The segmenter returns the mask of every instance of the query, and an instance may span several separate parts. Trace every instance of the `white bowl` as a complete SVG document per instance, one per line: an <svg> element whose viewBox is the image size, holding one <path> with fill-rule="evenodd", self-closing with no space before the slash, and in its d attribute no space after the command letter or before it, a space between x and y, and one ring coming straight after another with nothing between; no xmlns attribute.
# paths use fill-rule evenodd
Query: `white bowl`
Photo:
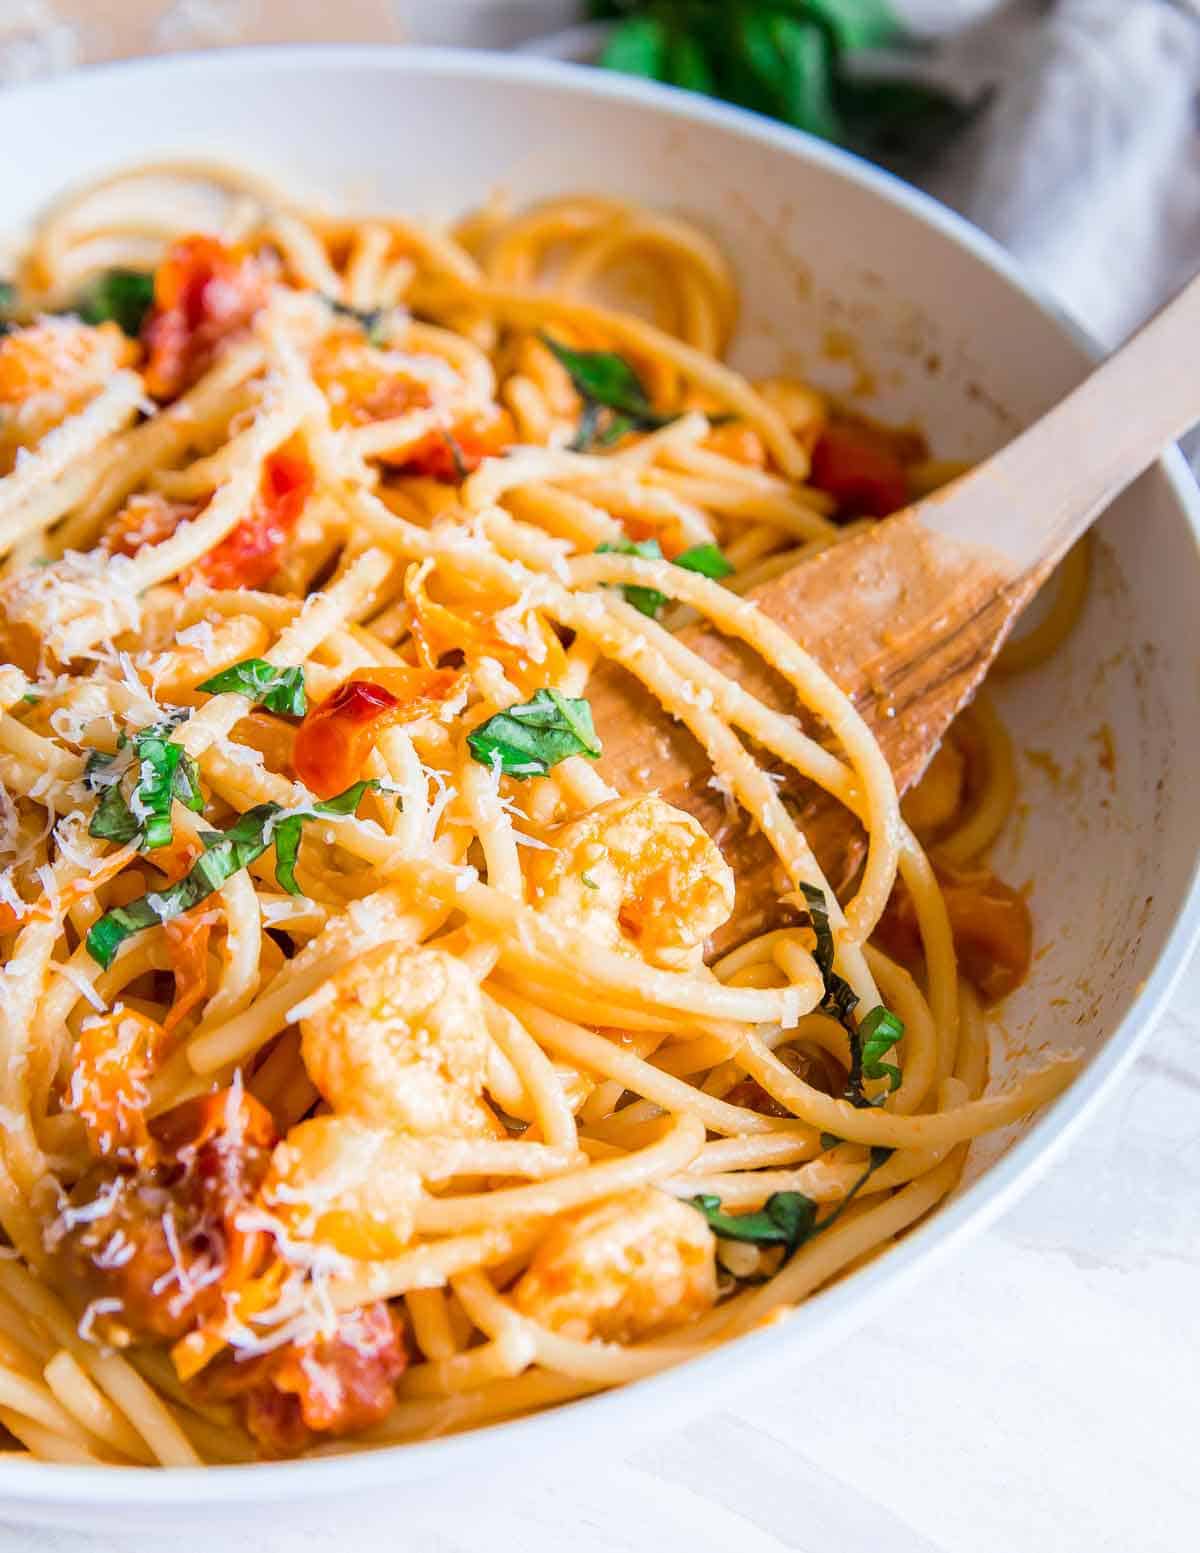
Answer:
<svg viewBox="0 0 1200 1553"><path fill-rule="evenodd" d="M643 83L528 58L363 48L226 52L112 67L0 95L0 144L10 148L0 200L0 230L22 223L56 190L120 163L179 152L239 160L336 201L449 216L502 184L519 200L582 187L671 206L700 220L736 259L746 304L737 356L744 364L804 372L838 390L871 387L863 408L880 417L918 420L940 454L984 455L1073 384L1088 367L1089 345L1039 298L999 250L958 218L865 164L763 119ZM501 1471L506 1495L544 1478L547 1454L589 1443L623 1449L640 1433L677 1422L773 1365L796 1365L856 1325L940 1253L997 1215L1061 1147L1128 1067L1184 961L1200 918L1195 876L1200 830L1193 761L1200 744L1194 621L1200 586L1198 497L1180 458L1171 453L1104 520L1095 582L1083 626L1051 666L999 692L1018 746L1046 752L1064 773L1055 788L1043 762L1020 761L1025 812L1003 845L1002 872L1018 882L1030 877L1041 953L1027 986L1005 1006L994 1050L998 1072L1046 1047L1082 1047L1088 1066L1069 1092L1028 1126L977 1149L967 1183L954 1199L880 1261L810 1301L789 1321L657 1378L544 1415L441 1441L317 1462L173 1473L0 1463L0 1518L122 1527L192 1517L302 1516L305 1501L402 1496L406 1504L457 1503ZM1099 760L1104 725L1116 741L1112 775Z"/></svg>

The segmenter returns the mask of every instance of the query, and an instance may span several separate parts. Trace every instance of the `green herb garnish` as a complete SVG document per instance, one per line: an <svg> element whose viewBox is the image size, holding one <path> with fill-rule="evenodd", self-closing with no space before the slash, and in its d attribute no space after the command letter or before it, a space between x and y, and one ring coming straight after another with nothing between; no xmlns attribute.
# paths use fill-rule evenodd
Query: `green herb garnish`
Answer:
<svg viewBox="0 0 1200 1553"><path fill-rule="evenodd" d="M633 366L621 356L611 352L576 350L558 341L544 331L538 336L566 370L584 405L578 431L570 446L572 451L585 451L595 446L608 446L630 432L657 429L670 423L677 417L659 415L653 410L643 383Z"/></svg>
<svg viewBox="0 0 1200 1553"><path fill-rule="evenodd" d="M920 73L921 57L914 49L900 74L893 63L895 46L907 41L887 0L592 0L592 15L617 19L600 60L605 67L726 99L895 166L913 167L946 144L974 118L987 101L987 93L970 100L950 93ZM892 48L886 70L883 59L862 69L863 51Z"/></svg>
<svg viewBox="0 0 1200 1553"><path fill-rule="evenodd" d="M673 564L682 568L699 574L711 580L720 580L732 574L735 569L716 544L709 543L693 546L673 558Z"/></svg>
<svg viewBox="0 0 1200 1553"><path fill-rule="evenodd" d="M365 791L378 789L378 780L366 779L354 784L340 795L313 804L311 813L293 813L274 825L273 834L276 850L275 880L290 894L301 893L295 878L295 869L303 825L307 819L322 816L349 816L355 814Z"/></svg>
<svg viewBox="0 0 1200 1553"><path fill-rule="evenodd" d="M638 585L621 585L621 591L627 602L653 620L668 601L667 595L656 589ZM597 546L597 553L614 553L648 559L663 559L660 543L655 539L636 541L623 538L613 543L606 542Z"/></svg>
<svg viewBox="0 0 1200 1553"><path fill-rule="evenodd" d="M321 816L354 814L365 791L378 787L376 780L361 781L335 798L314 803L311 810L288 812L274 802L257 805L243 813L234 825L222 832L201 832L198 837L205 850L186 877L160 892L151 892L100 917L88 932L86 943L89 954L103 969L109 968L122 942L140 931L182 915L219 889L227 880L256 861L274 843L276 847L276 878L288 893L299 893L294 874L302 826L307 819Z"/></svg>
<svg viewBox="0 0 1200 1553"><path fill-rule="evenodd" d="M893 1013L880 1005L868 1012L859 1023L857 1032L861 1047L862 1076L871 1079L889 1078L891 1092L900 1086L902 1077L901 1070L895 1065L881 1060L904 1035L904 1023Z"/></svg>
<svg viewBox="0 0 1200 1553"><path fill-rule="evenodd" d="M143 851L170 845L172 837L171 804L177 799L195 813L204 806L196 764L183 748L170 739L184 717L176 716L136 732L131 739L122 733L116 755L92 750L85 764L84 783L100 797L89 827L89 835L123 844L138 837ZM128 772L137 773L127 798L122 785ZM129 748L130 754L127 764L117 767L118 754Z"/></svg>
<svg viewBox="0 0 1200 1553"><path fill-rule="evenodd" d="M903 1035L905 1027L899 1017L881 1005L867 1013L860 1022L855 1020L855 1013L859 1000L851 987L834 969L835 948L825 895L818 887L802 883L799 888L804 898L816 942L813 955L825 987L820 1009L839 1022L847 1032L851 1056L851 1066L844 1098L863 1109L874 1104L863 1092L863 1079L889 1077L892 1092L900 1085L901 1075L899 1068L880 1060Z"/></svg>
<svg viewBox="0 0 1200 1553"><path fill-rule="evenodd" d="M303 667L278 667L258 658L252 658L229 667L197 686L200 691L216 694L230 692L238 693L270 711L287 716L304 717L307 707Z"/></svg>
<svg viewBox="0 0 1200 1553"><path fill-rule="evenodd" d="M387 308L360 309L334 298L323 297L333 314L351 319L358 323L366 335L368 344L375 346L385 345L389 339L391 310Z"/></svg>
<svg viewBox="0 0 1200 1553"><path fill-rule="evenodd" d="M735 570L715 544L702 544L690 548L674 558L672 564L718 581ZM619 585L626 601L653 620L669 601L667 596L658 589L632 584ZM624 538L616 542L599 544L595 553L614 553L655 560L664 558L659 542L655 539L637 541Z"/></svg>
<svg viewBox="0 0 1200 1553"><path fill-rule="evenodd" d="M553 689L540 689L530 701L494 715L470 733L467 740L473 758L483 765L498 766L501 771L519 780L546 775L551 768L571 756L583 755L596 760L602 749L595 732L590 706L586 699L565 697Z"/></svg>
<svg viewBox="0 0 1200 1553"><path fill-rule="evenodd" d="M871 1147L866 1168L829 1216L818 1222L819 1204L801 1192L773 1193L758 1212L742 1214L727 1214L722 1211L719 1197L707 1193L688 1199L704 1216L714 1234L719 1238L766 1247L783 1246L788 1258L804 1244L833 1225L870 1178L891 1156L894 1150L884 1147Z"/></svg>
<svg viewBox="0 0 1200 1553"><path fill-rule="evenodd" d="M154 298L154 276L148 272L118 268L107 271L93 279L78 301L74 310L84 322L94 325L109 321L116 322L125 334L137 338Z"/></svg>

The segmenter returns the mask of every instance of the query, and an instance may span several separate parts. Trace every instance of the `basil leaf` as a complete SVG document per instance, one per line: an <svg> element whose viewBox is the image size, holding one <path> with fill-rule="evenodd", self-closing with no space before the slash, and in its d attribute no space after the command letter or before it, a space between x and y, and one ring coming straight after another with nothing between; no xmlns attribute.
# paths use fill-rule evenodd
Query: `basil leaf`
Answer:
<svg viewBox="0 0 1200 1553"><path fill-rule="evenodd" d="M117 323L124 333L137 338L154 298L154 279L151 273L120 268L107 271L93 280L78 301L75 310L84 323L95 324L111 321Z"/></svg>
<svg viewBox="0 0 1200 1553"><path fill-rule="evenodd" d="M600 63L603 67L625 73L656 79L662 79L666 53L667 37L663 23L654 17L634 17L618 25L611 34L600 58Z"/></svg>
<svg viewBox="0 0 1200 1553"><path fill-rule="evenodd" d="M391 310L387 308L359 309L337 299L326 296L323 299L334 314L351 319L358 323L366 335L368 344L375 346L387 344L390 334Z"/></svg>
<svg viewBox="0 0 1200 1553"><path fill-rule="evenodd" d="M655 618L668 601L667 595L656 589L633 584L621 586L621 590L627 602L649 618ZM655 538L637 542L624 538L614 543L605 542L597 546L597 553L615 553L649 559L663 559L659 542Z"/></svg>
<svg viewBox="0 0 1200 1553"><path fill-rule="evenodd" d="M293 814L276 823L273 831L276 853L275 875L277 883L288 893L299 896L302 892L294 876L303 826L306 820L320 815L349 816L355 813L365 792L378 789L379 783L375 778L358 781L341 794L327 800L314 803L311 814Z"/></svg>
<svg viewBox="0 0 1200 1553"><path fill-rule="evenodd" d="M607 446L631 431L656 429L670 423L675 416L661 416L654 412L641 379L631 364L618 354L610 352L578 350L561 343L543 330L538 336L566 370L576 391L584 402L578 431L570 446L572 451L584 451L596 445Z"/></svg>
<svg viewBox="0 0 1200 1553"><path fill-rule="evenodd" d="M215 694L231 692L242 694L256 704L281 715L303 717L307 709L304 672L303 667L278 667L258 658L252 658L231 666L197 686L200 691Z"/></svg>
<svg viewBox="0 0 1200 1553"><path fill-rule="evenodd" d="M881 1060L903 1036L905 1027L901 1019L881 1004L869 1011L859 1023L858 1034L862 1050L862 1072L865 1077L873 1079L889 1078L891 1091L895 1091L900 1085L902 1075L899 1068Z"/></svg>
<svg viewBox="0 0 1200 1553"><path fill-rule="evenodd" d="M161 892L150 892L125 906L112 909L97 920L87 935L86 944L90 956L107 970L122 942L135 933L175 918L209 897L234 875L252 864L274 843L277 850L277 877L290 893L299 893L293 874L303 821L322 815L346 816L354 813L365 791L379 787L375 779L361 781L332 799L314 803L311 812L289 814L273 801L257 805L243 813L230 828L222 832L205 831L198 834L205 850L186 877Z"/></svg>
<svg viewBox="0 0 1200 1553"><path fill-rule="evenodd" d="M786 1246L789 1256L815 1232L817 1204L801 1192L789 1191L772 1194L758 1212L730 1216L721 1211L719 1198L709 1195L693 1197L690 1201L705 1217L713 1233L719 1238L764 1246Z"/></svg>
<svg viewBox="0 0 1200 1553"><path fill-rule="evenodd" d="M839 1022L847 1032L851 1056L851 1066L844 1097L857 1107L866 1108L874 1104L862 1091L863 1078L889 1078L891 1092L899 1086L902 1076L899 1068L880 1060L903 1034L903 1022L881 1004L857 1023L854 1016L859 1000L851 987L834 969L835 948L824 892L803 882L799 887L804 898L815 937L814 959L821 974L825 989L820 1009ZM871 1055L867 1057L865 1047L866 1040L872 1041Z"/></svg>
<svg viewBox="0 0 1200 1553"><path fill-rule="evenodd" d="M124 845L140 833L142 827L127 804L118 782L104 788L89 826L89 835L99 839L106 839Z"/></svg>
<svg viewBox="0 0 1200 1553"><path fill-rule="evenodd" d="M197 813L204 805L195 761L170 738L187 714L179 714L135 733L131 741L123 733L118 742L118 752L132 744L132 758L127 766L114 769L117 755L91 750L85 763L84 781L89 790L101 796L89 826L89 835L124 843L138 836L142 850L152 850L169 844L172 838L171 805L176 798ZM137 776L127 800L121 788L125 777L131 769Z"/></svg>
<svg viewBox="0 0 1200 1553"><path fill-rule="evenodd" d="M553 766L572 756L581 754L593 759L600 757L601 747L594 730L590 707L586 699L565 697L555 690L542 689L528 702L496 714L468 734L467 742L474 760L487 766L498 764L501 771L519 780L546 775Z"/></svg>
<svg viewBox="0 0 1200 1553"><path fill-rule="evenodd" d="M893 1149L875 1146L869 1150L867 1166L835 1208L824 1220L817 1221L818 1205L804 1194L797 1192L773 1193L758 1212L732 1215L722 1212L719 1198L710 1194L696 1196L688 1200L706 1219L712 1232L719 1238L764 1246L785 1246L787 1258L810 1240L834 1225L870 1178L892 1155Z"/></svg>
<svg viewBox="0 0 1200 1553"><path fill-rule="evenodd" d="M227 832L202 832L199 838L206 850L183 879L160 892L150 892L123 907L114 908L99 918L89 931L85 942L90 956L106 970L123 941L146 928L169 921L196 906L221 887L225 881L257 859L269 845L269 823L281 810L274 802L252 807Z"/></svg>
<svg viewBox="0 0 1200 1553"><path fill-rule="evenodd" d="M557 341L543 330L539 337L567 371L576 390L584 399L603 407L621 412L635 418L653 417L653 411L641 380L634 368L622 356L609 352L577 350Z"/></svg>
<svg viewBox="0 0 1200 1553"><path fill-rule="evenodd" d="M697 544L674 557L673 564L706 577L712 580L720 580L733 573L734 568L716 544Z"/></svg>
<svg viewBox="0 0 1200 1553"><path fill-rule="evenodd" d="M734 569L716 545L710 543L693 546L674 558L672 564L714 579L719 579L732 573ZM651 619L655 618L670 599L660 590L639 585L620 585L625 600ZM606 542L597 546L596 553L616 553L648 559L663 559L662 550L656 538L637 542L625 538L613 543Z"/></svg>

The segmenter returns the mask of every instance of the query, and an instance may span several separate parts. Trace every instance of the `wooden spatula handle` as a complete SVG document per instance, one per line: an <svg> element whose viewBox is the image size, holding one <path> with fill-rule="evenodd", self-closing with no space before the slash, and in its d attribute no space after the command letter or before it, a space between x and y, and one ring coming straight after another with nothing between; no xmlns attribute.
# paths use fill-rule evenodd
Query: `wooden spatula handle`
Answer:
<svg viewBox="0 0 1200 1553"><path fill-rule="evenodd" d="M1059 404L1004 449L919 510L927 528L999 553L1009 574L1044 576L1108 503L1169 444L1200 420L1200 277L1196 278Z"/></svg>

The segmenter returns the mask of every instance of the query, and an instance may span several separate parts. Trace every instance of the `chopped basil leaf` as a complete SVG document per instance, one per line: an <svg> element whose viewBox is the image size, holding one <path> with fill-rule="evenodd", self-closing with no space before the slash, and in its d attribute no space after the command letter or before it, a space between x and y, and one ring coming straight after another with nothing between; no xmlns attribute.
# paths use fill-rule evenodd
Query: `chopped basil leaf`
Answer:
<svg viewBox="0 0 1200 1553"><path fill-rule="evenodd" d="M730 1216L720 1211L720 1198L710 1195L696 1196L690 1200L704 1215L713 1233L719 1238L764 1246L785 1246L789 1255L814 1233L818 1204L799 1191L773 1193L758 1212Z"/></svg>
<svg viewBox="0 0 1200 1553"><path fill-rule="evenodd" d="M859 1023L858 1034L862 1050L862 1070L864 1077L872 1079L889 1078L891 1091L895 1091L901 1083L901 1070L896 1066L881 1060L904 1035L904 1023L893 1013L881 1005L869 1011Z"/></svg>
<svg viewBox="0 0 1200 1553"><path fill-rule="evenodd" d="M585 871L580 874L581 881L585 886L593 890L599 890L600 886L591 876L588 872Z"/></svg>
<svg viewBox="0 0 1200 1553"><path fill-rule="evenodd" d="M37 692L30 691L25 693L21 699L24 704L33 705L39 704L43 697Z"/></svg>
<svg viewBox="0 0 1200 1553"><path fill-rule="evenodd" d="M172 838L171 805L177 799L195 813L204 807L195 761L170 738L184 718L175 716L134 733L132 741L122 734L118 742L118 752L132 746L132 756L125 765L117 766L117 755L91 750L85 764L84 783L101 797L89 826L90 836L124 843L138 837L143 851L169 845ZM132 770L137 776L127 799L122 788L124 778Z"/></svg>
<svg viewBox="0 0 1200 1553"><path fill-rule="evenodd" d="M11 282L0 280L0 338L16 329L20 326L8 316L11 310L15 307L17 300L16 288Z"/></svg>
<svg viewBox="0 0 1200 1553"><path fill-rule="evenodd" d="M820 1009L839 1022L847 1032L851 1056L851 1067L844 1097L857 1107L865 1108L875 1104L863 1093L863 1079L889 1078L891 1091L901 1083L901 1070L880 1060L904 1033L903 1021L881 1005L856 1022L855 1013L859 1000L851 987L834 969L834 942L824 893L816 887L802 883L800 887L816 940L814 959L823 980L825 990ZM869 1056L865 1049L867 1041L872 1042Z"/></svg>
<svg viewBox="0 0 1200 1553"><path fill-rule="evenodd" d="M278 667L258 658L252 658L229 667L199 685L200 691L214 694L232 692L242 694L256 704L281 715L304 717L307 707L303 667Z"/></svg>
<svg viewBox="0 0 1200 1553"><path fill-rule="evenodd" d="M643 382L631 364L618 354L610 352L577 350L558 341L544 331L538 336L569 374L575 389L583 401L583 410L578 430L571 446L572 451L584 451L596 445L607 446L633 430L653 430L668 424L677 417L659 415L653 410Z"/></svg>
<svg viewBox="0 0 1200 1553"><path fill-rule="evenodd" d="M276 852L275 876L280 887L292 895L301 893L295 878L295 869L304 822L309 818L320 816L349 816L355 813L365 791L378 789L378 781L371 779L358 782L341 794L330 799L314 803L311 814L293 814L275 824L273 830Z"/></svg>
<svg viewBox="0 0 1200 1553"><path fill-rule="evenodd" d="M715 544L703 544L692 547L673 558L673 564L713 579L719 579L730 574L734 569ZM653 619L669 601L667 596L657 589L631 584L620 586L627 601L642 613ZM655 539L636 541L623 538L615 543L603 543L597 547L596 553L615 553L649 559L663 559L660 543Z"/></svg>
<svg viewBox="0 0 1200 1553"><path fill-rule="evenodd" d="M621 586L621 590L627 602L649 618L654 618L668 601L667 596L657 589L630 584ZM660 543L655 539L636 541L623 538L615 543L603 543L597 547L597 553L614 553L648 559L663 559Z"/></svg>
<svg viewBox="0 0 1200 1553"><path fill-rule="evenodd" d="M104 272L93 280L78 301L75 310L83 321L90 324L98 324L108 321L116 322L126 335L136 338L153 303L154 279L152 273L119 268Z"/></svg>
<svg viewBox="0 0 1200 1553"><path fill-rule="evenodd" d="M808 1241L833 1226L873 1174L890 1158L893 1150L883 1147L872 1147L869 1152L867 1166L835 1208L824 1220L817 1221L818 1204L804 1194L797 1192L773 1193L758 1212L728 1215L722 1211L719 1197L707 1194L688 1199L704 1216L714 1234L720 1238L767 1247L784 1246L787 1258Z"/></svg>
<svg viewBox="0 0 1200 1553"><path fill-rule="evenodd" d="M472 758L487 766L498 765L501 771L520 780L543 775L564 759L581 754L595 760L602 751L592 723L591 709L586 699L565 697L553 689L542 689L528 702L496 714L467 735Z"/></svg>
<svg viewBox="0 0 1200 1553"><path fill-rule="evenodd" d="M186 877L160 892L150 892L123 907L114 908L98 919L87 935L86 944L90 956L107 970L122 942L143 929L172 920L206 899L237 873L256 861L274 842L277 847L277 877L283 887L296 894L294 868L303 821L322 815L353 815L365 790L379 786L374 780L360 782L335 798L314 804L311 811L287 815L280 805L270 802L249 808L226 832L200 832L199 839L206 849Z"/></svg>
<svg viewBox="0 0 1200 1553"><path fill-rule="evenodd" d="M118 782L104 788L89 826L89 834L94 838L112 840L122 846L140 833L141 825L128 806Z"/></svg>
<svg viewBox="0 0 1200 1553"><path fill-rule="evenodd" d="M673 564L690 571L695 572L712 580L720 580L732 573L735 569L716 544L697 544L674 557Z"/></svg>
<svg viewBox="0 0 1200 1553"><path fill-rule="evenodd" d="M362 327L370 345L379 346L386 344L390 333L391 310L386 308L359 309L334 298L324 297L325 301L334 314L352 319Z"/></svg>

